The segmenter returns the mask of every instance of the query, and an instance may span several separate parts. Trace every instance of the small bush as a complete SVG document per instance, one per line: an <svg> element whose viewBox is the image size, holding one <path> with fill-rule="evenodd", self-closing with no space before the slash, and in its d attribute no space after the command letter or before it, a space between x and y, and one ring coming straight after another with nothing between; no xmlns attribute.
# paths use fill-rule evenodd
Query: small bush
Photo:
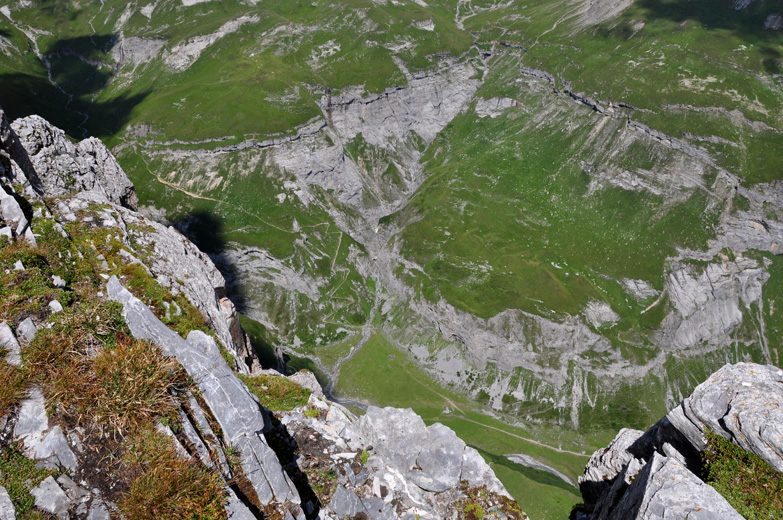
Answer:
<svg viewBox="0 0 783 520"><path fill-rule="evenodd" d="M36 467L36 462L25 457L21 450L14 447L2 447L0 451L0 485L6 489L17 512L17 518L27 518L34 504L34 500L29 490L35 487L48 476L56 475L56 472L48 469Z"/></svg>
<svg viewBox="0 0 783 520"><path fill-rule="evenodd" d="M239 374L239 376L246 385L250 391L258 397L262 405L270 410L277 411L289 411L296 407L307 404L311 392L308 390L290 381L284 377L265 375L247 376Z"/></svg>
<svg viewBox="0 0 783 520"><path fill-rule="evenodd" d="M757 455L744 450L730 441L708 430L707 435L708 443L702 453L702 478L722 495L743 516L749 520L778 520L783 519L783 476Z"/></svg>
<svg viewBox="0 0 783 520"><path fill-rule="evenodd" d="M129 490L119 502L118 506L123 517L129 520L146 520L152 518L186 520L219 520L227 517L224 509L225 495L221 479L197 461L180 459L176 454L172 440L163 434L148 428L127 441L126 453L122 461L123 471Z"/></svg>

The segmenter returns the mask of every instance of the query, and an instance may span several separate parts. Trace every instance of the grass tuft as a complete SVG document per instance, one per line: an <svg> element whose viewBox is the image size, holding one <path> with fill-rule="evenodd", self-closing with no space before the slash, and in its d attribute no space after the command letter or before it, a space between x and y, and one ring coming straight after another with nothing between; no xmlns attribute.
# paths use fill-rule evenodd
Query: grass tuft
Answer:
<svg viewBox="0 0 783 520"><path fill-rule="evenodd" d="M783 474L778 472L756 454L744 450L730 441L710 431L707 431L707 445L702 452L702 478L714 488L744 517L749 520L778 520L783 519Z"/></svg>
<svg viewBox="0 0 783 520"><path fill-rule="evenodd" d="M23 370L6 362L4 359L0 359L0 381L3 381L0 385L0 417L4 416L13 405L18 404L25 394L24 390L27 383L27 375ZM0 358L2 355L2 351L0 351Z"/></svg>
<svg viewBox="0 0 783 520"><path fill-rule="evenodd" d="M152 429L145 429L127 441L127 451L122 461L128 482L129 492L117 503L122 516L128 520L145 520L151 518L165 518L183 520L219 520L227 517L224 507L225 495L222 482L218 475L210 471L197 461L180 459L176 454L172 440L165 435Z"/></svg>
<svg viewBox="0 0 783 520"><path fill-rule="evenodd" d="M32 378L40 382L50 404L83 425L98 424L100 428L123 435L174 409L175 404L167 391L185 384L184 373L174 359L163 356L159 348L149 343L135 340L128 331L117 304L87 301L57 315L51 329L41 329L29 347L23 349L24 362L30 369Z"/></svg>
<svg viewBox="0 0 783 520"><path fill-rule="evenodd" d="M307 404L311 391L289 381L286 377L265 375L246 376L240 374L239 376L251 392L258 397L262 405L270 410L277 411L290 411L296 407Z"/></svg>

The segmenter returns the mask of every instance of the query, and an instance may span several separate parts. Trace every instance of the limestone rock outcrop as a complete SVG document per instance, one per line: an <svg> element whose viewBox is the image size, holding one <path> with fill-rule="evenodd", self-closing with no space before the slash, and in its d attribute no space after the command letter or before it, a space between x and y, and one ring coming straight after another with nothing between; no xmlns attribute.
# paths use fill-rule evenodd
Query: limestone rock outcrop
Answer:
<svg viewBox="0 0 783 520"><path fill-rule="evenodd" d="M89 218L91 225L119 231L123 241L127 262L142 264L165 287L175 296L182 294L203 314L210 327L214 329L221 343L235 355L238 370L245 372L260 368L259 362L241 325L234 304L226 298L226 282L209 257L176 230L148 219L134 211L138 202L134 187L112 155L98 139L90 138L73 145L63 131L37 116L26 117L9 124L0 108L0 159L0 176L7 181L8 191L0 189L0 211L6 227L0 226L0 234L11 236L25 236L32 244L36 241L29 224L31 215L26 215L19 203L9 192L17 185L30 198L64 196L51 203L50 210L60 226L75 222L85 213L95 214Z"/></svg>
<svg viewBox="0 0 783 520"><path fill-rule="evenodd" d="M366 414L358 418L340 404L330 402L313 394L305 410L300 408L281 414L280 423L299 451L295 453L291 465L302 471L318 474L328 467L336 470L328 492L319 498L324 505L318 518L333 520L345 518L392 519L430 519L455 518L459 507L481 497L486 501L481 506L486 518L524 519L524 515L477 451L469 447L449 428L437 422L429 426L411 409L369 407Z"/></svg>
<svg viewBox="0 0 783 520"><path fill-rule="evenodd" d="M62 130L53 126L39 116L29 116L15 121L10 125L19 143L26 152L32 167L35 171L41 192L50 196L71 194L75 192L95 190L104 195L111 203L135 209L138 201L134 188L122 169L103 143L95 138L88 138L75 145L67 138Z"/></svg>
<svg viewBox="0 0 783 520"><path fill-rule="evenodd" d="M690 396L646 432L622 429L608 447L594 453L578 482L589 513L588 520L691 518L742 519L740 515L716 491L697 476L700 465L700 452L706 447L708 430L730 440L743 449L756 454L779 471L783 470L783 370L773 366L748 363L724 366L696 388Z"/></svg>

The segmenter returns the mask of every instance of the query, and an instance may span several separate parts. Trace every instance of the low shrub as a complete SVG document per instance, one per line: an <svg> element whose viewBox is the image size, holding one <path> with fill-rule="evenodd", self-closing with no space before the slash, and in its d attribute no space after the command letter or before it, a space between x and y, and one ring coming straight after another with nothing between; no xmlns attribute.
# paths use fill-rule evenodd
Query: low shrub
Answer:
<svg viewBox="0 0 783 520"><path fill-rule="evenodd" d="M744 450L730 441L708 430L707 435L708 444L702 452L702 478L715 489L743 516L749 520L783 520L783 473L778 472L756 454Z"/></svg>
<svg viewBox="0 0 783 520"><path fill-rule="evenodd" d="M126 453L121 463L129 489L118 504L122 516L128 520L145 520L153 518L185 520L221 520L227 516L223 506L227 497L220 477L195 460L186 460L178 457L172 440L165 435L152 429L146 429L126 441Z"/></svg>

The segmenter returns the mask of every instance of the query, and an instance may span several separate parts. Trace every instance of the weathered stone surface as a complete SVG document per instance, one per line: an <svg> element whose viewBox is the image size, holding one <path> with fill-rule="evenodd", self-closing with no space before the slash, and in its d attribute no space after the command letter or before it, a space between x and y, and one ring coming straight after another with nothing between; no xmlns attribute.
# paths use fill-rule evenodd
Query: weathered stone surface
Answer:
<svg viewBox="0 0 783 520"><path fill-rule="evenodd" d="M691 395L645 433L623 429L607 448L598 451L591 457L584 474L579 481L585 504L592 509L591 520L617 519L720 518L741 518L713 488L699 480L694 473L700 466L699 452L706 446L706 431L710 430L731 440L743 449L757 454L779 471L783 470L783 370L773 366L746 363L724 366L696 388Z"/></svg>
<svg viewBox="0 0 783 520"><path fill-rule="evenodd" d="M208 450L190 421L186 414L180 409L179 414L183 432L188 441L192 444L200 461L206 466L214 470L218 470L211 459Z"/></svg>
<svg viewBox="0 0 783 520"><path fill-rule="evenodd" d="M486 489L495 503L506 492L490 468L477 451L467 446L448 428L440 424L428 426L411 410L370 407L366 415L359 419L339 404L327 402L312 394L305 408L328 412L313 417L303 414L304 407L284 414L281 418L281 426L303 452L296 462L308 471L337 470L338 488L318 517L323 519L358 517L371 519L424 518L457 518L456 504L465 496L463 486ZM496 516L488 511L485 518L507 518L500 513ZM310 442L316 442L315 448L307 447Z"/></svg>
<svg viewBox="0 0 783 520"><path fill-rule="evenodd" d="M676 460L656 454L637 476L619 504L606 516L596 517L601 519L614 520L636 519L641 520L671 520L685 518L707 520L742 520L742 516L737 513L718 492L702 481Z"/></svg>
<svg viewBox="0 0 783 520"><path fill-rule="evenodd" d="M0 148L7 153L11 163L10 169L5 167L0 160L0 175L13 182L29 186L36 194L41 194L41 184L39 180L27 153L10 124L2 108L0 108Z"/></svg>
<svg viewBox="0 0 783 520"><path fill-rule="evenodd" d="M634 457L628 450L645 432L623 428L606 448L598 450L591 456L586 466L584 474L578 478L579 485L585 504L590 505L595 504L603 493L607 491L615 480Z"/></svg>
<svg viewBox="0 0 783 520"><path fill-rule="evenodd" d="M237 496L231 488L226 488L227 494L227 499L224 506L228 520L256 520L255 516Z"/></svg>
<svg viewBox="0 0 783 520"><path fill-rule="evenodd" d="M71 501L78 501L86 498L90 496L89 492L81 487L67 475L63 474L56 479L61 488L64 491Z"/></svg>
<svg viewBox="0 0 783 520"><path fill-rule="evenodd" d="M45 479L39 486L31 490L31 493L35 499L35 506L60 518L68 518L68 509L70 505L70 501L65 493L60 487L54 478L50 476Z"/></svg>
<svg viewBox="0 0 783 520"><path fill-rule="evenodd" d="M119 165L100 141L94 138L89 138L75 145L69 141L62 130L53 126L37 115L14 120L11 126L25 150L40 182L44 194L51 196L64 195L79 191L95 190L112 203L135 209L137 200L133 186Z"/></svg>
<svg viewBox="0 0 783 520"><path fill-rule="evenodd" d="M428 491L440 492L454 487L462 480L467 480L472 485L489 489L499 494L508 495L505 489L491 471L486 463L482 465L471 452L466 455L466 445L452 430L438 423L427 427L422 419L410 409L380 408L370 406L357 423L365 444L374 446L378 453L391 460L396 468L408 476L421 488ZM467 471L463 473L463 464L467 459L470 463Z"/></svg>
<svg viewBox="0 0 783 520"><path fill-rule="evenodd" d="M53 314L55 314L63 311L63 308L59 301L55 300L52 300L48 305L48 306Z"/></svg>
<svg viewBox="0 0 783 520"><path fill-rule="evenodd" d="M18 337L27 343L30 343L34 338L37 332L37 328L30 317L29 317L24 320L18 325L17 330Z"/></svg>
<svg viewBox="0 0 783 520"><path fill-rule="evenodd" d="M222 428L225 439L241 453L242 466L263 504L288 502L300 503L299 496L293 484L283 470L274 452L267 444L262 434L265 424L261 406L224 361L214 340L200 331L192 331L185 341L159 321L145 305L124 288L116 277L112 277L107 285L108 297L123 304L123 314L135 338L149 340L159 346L165 354L176 358L197 384L204 399Z"/></svg>
<svg viewBox="0 0 783 520"><path fill-rule="evenodd" d="M355 492L349 490L343 486L338 487L329 504L328 508L336 514L338 518L368 518L372 520L395 520L399 518L396 514L393 507L377 497L372 496L361 498L357 496Z"/></svg>
<svg viewBox="0 0 783 520"><path fill-rule="evenodd" d="M4 487L0 486L0 520L16 520L16 513L15 508L7 491Z"/></svg>
<svg viewBox="0 0 783 520"><path fill-rule="evenodd" d="M477 99L475 109L476 114L481 118L489 117L494 118L498 117L503 114L506 110L519 104L516 100L505 97L494 97L496 98L487 99L481 98Z"/></svg>
<svg viewBox="0 0 783 520"><path fill-rule="evenodd" d="M7 350L8 352L5 357L6 362L17 367L21 364L20 346L15 335L10 327L5 321L0 324L0 348Z"/></svg>
<svg viewBox="0 0 783 520"><path fill-rule="evenodd" d="M49 427L46 413L44 396L39 387L34 387L28 391L28 397L21 404L18 419L15 426L14 435L16 439L22 440L28 449L36 445L43 439L44 433Z"/></svg>
<svg viewBox="0 0 783 520"><path fill-rule="evenodd" d="M298 385L311 391L311 393L321 399L326 399L320 384L313 373L307 370L302 370L288 377L288 379Z"/></svg>
<svg viewBox="0 0 783 520"><path fill-rule="evenodd" d="M7 193L0 184L0 217L10 226L15 230L17 236L22 235L29 224L28 220L25 216L19 204L13 196Z"/></svg>
<svg viewBox="0 0 783 520"><path fill-rule="evenodd" d="M755 453L779 471L783 471L783 370L773 366L747 363L724 366L696 388L690 396L667 415L672 427L679 431L696 449L701 450L706 443L705 432L707 428L731 440L745 450Z"/></svg>
<svg viewBox="0 0 783 520"><path fill-rule="evenodd" d="M216 435L209 424L204 412L194 397L190 394L189 399L189 406L197 426L203 436L204 441L210 446L212 452L216 454L221 473L228 481L232 476L231 471L226 457Z"/></svg>
<svg viewBox="0 0 783 520"><path fill-rule="evenodd" d="M87 516L87 520L110 520L110 515L108 509L103 501L99 500L94 500L90 508Z"/></svg>
<svg viewBox="0 0 783 520"><path fill-rule="evenodd" d="M69 470L75 470L78 465L78 461L69 444L60 426L58 425L52 428L41 441L40 443L30 446L34 458L42 462L49 467L54 468L60 467Z"/></svg>

